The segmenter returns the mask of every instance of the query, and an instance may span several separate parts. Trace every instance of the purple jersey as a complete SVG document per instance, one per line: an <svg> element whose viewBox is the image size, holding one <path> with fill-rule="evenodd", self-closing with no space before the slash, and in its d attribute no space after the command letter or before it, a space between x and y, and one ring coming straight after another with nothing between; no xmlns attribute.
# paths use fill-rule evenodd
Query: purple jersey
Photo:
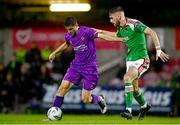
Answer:
<svg viewBox="0 0 180 125"><path fill-rule="evenodd" d="M97 32L94 30L90 28L84 26L80 26L77 34L75 35L71 35L70 33L66 33L65 38L67 44L71 44L73 46L75 53L75 58L72 60L71 65L71 66L75 68L79 68L89 66L97 66L96 57L96 49L94 39L97 38Z"/></svg>

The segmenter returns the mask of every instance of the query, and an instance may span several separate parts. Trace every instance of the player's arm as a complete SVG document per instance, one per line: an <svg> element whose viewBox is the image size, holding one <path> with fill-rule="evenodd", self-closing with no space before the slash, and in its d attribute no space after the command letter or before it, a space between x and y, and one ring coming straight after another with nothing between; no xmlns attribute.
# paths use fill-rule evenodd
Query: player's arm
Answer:
<svg viewBox="0 0 180 125"><path fill-rule="evenodd" d="M100 29L93 28L96 32L100 33L114 37L118 36L116 34L116 32L112 32Z"/></svg>
<svg viewBox="0 0 180 125"><path fill-rule="evenodd" d="M103 33L99 33L98 32L97 37L108 41L120 42L124 42L128 40L128 38L124 38L115 36L113 36Z"/></svg>
<svg viewBox="0 0 180 125"><path fill-rule="evenodd" d="M156 60L159 58L164 62L168 61L169 57L168 55L161 50L159 39L156 32L151 29L152 28L147 27L144 31L145 34L150 35L152 39L156 49Z"/></svg>
<svg viewBox="0 0 180 125"><path fill-rule="evenodd" d="M61 52L66 49L68 48L68 44L65 42L56 49L49 55L49 61L52 62L55 58L57 53Z"/></svg>
<svg viewBox="0 0 180 125"><path fill-rule="evenodd" d="M115 42L124 42L128 40L128 38L118 37L116 34L116 32L112 32L104 30L92 28L90 28L96 31L97 33L97 37L108 41Z"/></svg>

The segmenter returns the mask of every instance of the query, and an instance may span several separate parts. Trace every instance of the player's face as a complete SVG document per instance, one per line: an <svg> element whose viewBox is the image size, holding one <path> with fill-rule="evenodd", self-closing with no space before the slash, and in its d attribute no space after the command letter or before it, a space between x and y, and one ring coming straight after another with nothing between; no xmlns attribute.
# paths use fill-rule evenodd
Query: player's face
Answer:
<svg viewBox="0 0 180 125"><path fill-rule="evenodd" d="M75 35L77 31L78 27L77 25L73 26L69 26L65 27L68 32L72 35Z"/></svg>
<svg viewBox="0 0 180 125"><path fill-rule="evenodd" d="M120 17L115 14L111 14L109 15L110 21L115 27L120 24L119 19Z"/></svg>

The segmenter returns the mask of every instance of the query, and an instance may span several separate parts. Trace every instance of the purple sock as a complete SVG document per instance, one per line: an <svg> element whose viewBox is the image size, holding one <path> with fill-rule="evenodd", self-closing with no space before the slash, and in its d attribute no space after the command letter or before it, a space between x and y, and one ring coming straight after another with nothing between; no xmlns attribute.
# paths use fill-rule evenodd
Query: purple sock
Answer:
<svg viewBox="0 0 180 125"><path fill-rule="evenodd" d="M92 97L92 103L94 104L98 104L99 100L99 96L91 94L93 95L91 95Z"/></svg>
<svg viewBox="0 0 180 125"><path fill-rule="evenodd" d="M58 96L56 96L54 100L53 106L59 107L59 109L62 105L64 97Z"/></svg>

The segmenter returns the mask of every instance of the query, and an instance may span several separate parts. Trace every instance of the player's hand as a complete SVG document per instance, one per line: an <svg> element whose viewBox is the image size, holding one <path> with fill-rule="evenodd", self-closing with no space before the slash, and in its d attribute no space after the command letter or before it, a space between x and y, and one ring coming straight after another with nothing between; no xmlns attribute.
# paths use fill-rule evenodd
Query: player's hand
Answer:
<svg viewBox="0 0 180 125"><path fill-rule="evenodd" d="M157 50L156 53L156 59L157 61L159 57L163 62L167 62L169 60L169 56L161 50Z"/></svg>
<svg viewBox="0 0 180 125"><path fill-rule="evenodd" d="M49 56L49 61L52 63L55 58L55 54L53 53L52 52Z"/></svg>
<svg viewBox="0 0 180 125"><path fill-rule="evenodd" d="M129 40L129 37L123 37L123 41L121 42L125 42Z"/></svg>

